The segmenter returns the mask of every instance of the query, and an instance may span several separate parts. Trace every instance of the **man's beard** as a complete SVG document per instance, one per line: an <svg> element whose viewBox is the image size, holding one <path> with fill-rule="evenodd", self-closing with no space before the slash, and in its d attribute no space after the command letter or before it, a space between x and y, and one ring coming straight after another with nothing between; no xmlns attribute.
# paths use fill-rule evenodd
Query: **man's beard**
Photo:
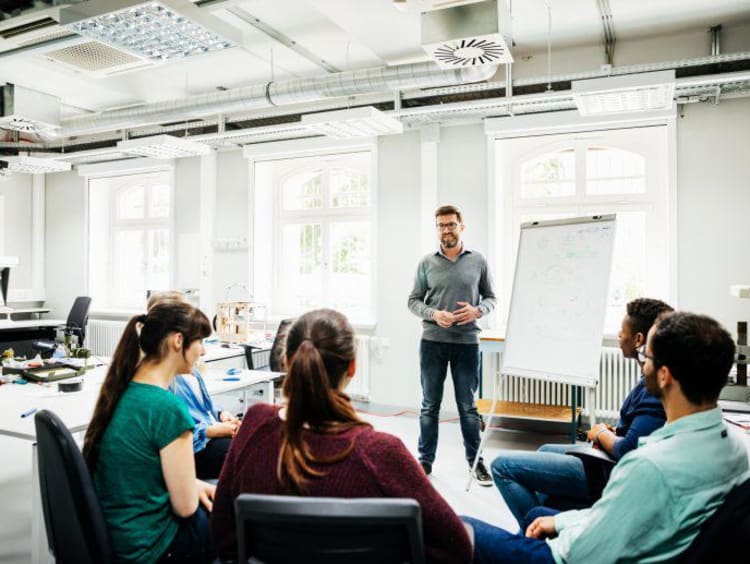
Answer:
<svg viewBox="0 0 750 564"><path fill-rule="evenodd" d="M454 236L450 235L448 236L444 236L441 241L441 244L446 248L450 249L455 248L458 244L458 238Z"/></svg>

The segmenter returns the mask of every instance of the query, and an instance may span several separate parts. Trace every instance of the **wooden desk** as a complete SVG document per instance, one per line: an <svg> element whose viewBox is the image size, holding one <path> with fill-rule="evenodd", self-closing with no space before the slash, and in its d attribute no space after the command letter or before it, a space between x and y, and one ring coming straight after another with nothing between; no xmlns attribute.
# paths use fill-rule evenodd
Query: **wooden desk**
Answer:
<svg viewBox="0 0 750 564"><path fill-rule="evenodd" d="M22 419L21 414L31 408L50 410L60 417L67 428L73 433L85 431L91 418L101 385L106 374L107 366L100 366L85 373L82 391L70 393L58 393L56 383L44 384L5 384L0 387L0 434L28 441L32 448L32 564L50 563L40 496L36 446L36 433L33 414ZM243 391L253 386L271 383L282 374L265 371L254 371L244 370L232 376L232 380L226 380L227 376L223 370L210 369L205 379L208 392L212 395L234 391Z"/></svg>

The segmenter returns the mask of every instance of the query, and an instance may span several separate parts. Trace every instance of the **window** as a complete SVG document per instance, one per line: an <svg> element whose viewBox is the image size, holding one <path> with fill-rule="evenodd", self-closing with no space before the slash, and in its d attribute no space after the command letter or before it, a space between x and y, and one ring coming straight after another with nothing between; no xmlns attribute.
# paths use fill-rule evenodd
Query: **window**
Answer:
<svg viewBox="0 0 750 564"><path fill-rule="evenodd" d="M669 299L669 237L667 205L667 146L666 127L645 127L625 130L618 130L499 140L495 143L499 186L504 210L501 261L505 315L510 294L520 225L526 222L616 213L617 226L605 326L606 334L616 334L627 302L637 297L646 296Z"/></svg>
<svg viewBox="0 0 750 564"><path fill-rule="evenodd" d="M267 292L271 315L293 316L314 308L329 307L342 311L354 322L371 322L374 317L374 258L372 158L370 151L345 154L326 155L259 162L255 164L256 192L256 239L273 240L274 251L256 253L256 257L265 256L266 264L273 263L271 280L267 274L269 269L260 265L255 266L256 298ZM269 194L273 218L263 218L263 192Z"/></svg>
<svg viewBox="0 0 750 564"><path fill-rule="evenodd" d="M145 174L89 179L89 291L100 308L123 309L143 308L147 290L165 290L170 287L171 239L171 189L169 172L154 172Z"/></svg>

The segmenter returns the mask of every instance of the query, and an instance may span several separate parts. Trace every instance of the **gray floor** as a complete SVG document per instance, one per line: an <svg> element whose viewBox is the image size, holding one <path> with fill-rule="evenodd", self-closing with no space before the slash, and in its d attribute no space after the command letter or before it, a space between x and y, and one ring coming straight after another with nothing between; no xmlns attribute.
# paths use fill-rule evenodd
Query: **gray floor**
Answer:
<svg viewBox="0 0 750 564"><path fill-rule="evenodd" d="M4 508L0 513L0 564L28 563L30 559L31 517L31 450L30 443L16 439L0 436L0 452L2 456L0 467L0 499ZM439 445L431 482L458 513L478 517L498 526L512 530L517 526L496 488L479 487L475 482L469 492L465 491L468 471L464 458L460 430L457 423L452 421L441 424ZM394 416L397 411L392 408L380 410L374 407L369 410L380 415L362 414L377 429L400 437L412 453L416 454L418 430L418 419L410 414ZM485 450L485 459L490 462L501 448L533 449L543 442L565 442L565 436L525 432L497 431L492 433Z"/></svg>

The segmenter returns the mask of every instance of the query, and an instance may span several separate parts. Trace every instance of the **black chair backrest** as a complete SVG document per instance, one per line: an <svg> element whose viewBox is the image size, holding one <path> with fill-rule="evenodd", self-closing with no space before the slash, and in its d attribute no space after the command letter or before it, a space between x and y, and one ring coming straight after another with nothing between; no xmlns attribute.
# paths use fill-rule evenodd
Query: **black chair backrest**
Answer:
<svg viewBox="0 0 750 564"><path fill-rule="evenodd" d="M600 498L616 462L607 455L604 451L593 448L587 445L576 445L567 450L565 454L577 457L582 461L589 490L589 499L592 504Z"/></svg>
<svg viewBox="0 0 750 564"><path fill-rule="evenodd" d="M43 409L35 415L39 477L43 513L49 548L58 564L108 564L113 562L113 551L100 504L95 492L92 480L82 454L69 431L55 414Z"/></svg>
<svg viewBox="0 0 750 564"><path fill-rule="evenodd" d="M85 296L78 296L75 300L67 319L66 326L67 331L78 336L79 340L79 346L83 347L84 343L86 326L88 321L88 314L92 298Z"/></svg>
<svg viewBox="0 0 750 564"><path fill-rule="evenodd" d="M266 564L301 562L309 564L394 564L409 563L422 564L424 560L421 508L415 500L396 498L366 498L352 499L240 494L235 501L238 550L238 563L245 563L251 557Z"/></svg>
<svg viewBox="0 0 750 564"><path fill-rule="evenodd" d="M722 504L703 524L699 533L677 562L681 564L695 564L713 562L727 562L738 561L738 553L750 537L750 479L731 490Z"/></svg>
<svg viewBox="0 0 750 564"><path fill-rule="evenodd" d="M284 350L286 335L291 325L294 321L294 317L281 320L271 348L269 366L271 371L278 372L283 372L282 367L281 356Z"/></svg>

